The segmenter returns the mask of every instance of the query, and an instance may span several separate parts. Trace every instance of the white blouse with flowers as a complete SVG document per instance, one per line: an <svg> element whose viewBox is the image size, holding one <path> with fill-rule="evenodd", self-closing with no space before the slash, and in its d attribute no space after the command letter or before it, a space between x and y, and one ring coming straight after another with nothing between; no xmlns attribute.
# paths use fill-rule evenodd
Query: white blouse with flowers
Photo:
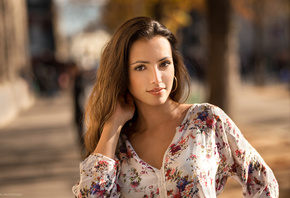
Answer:
<svg viewBox="0 0 290 198"><path fill-rule="evenodd" d="M92 154L80 164L80 182L73 187L73 191L76 197L124 197L128 198L151 197L157 197L161 198L168 197L180 198L183 197L210 198L217 197L223 190L228 177L233 177L242 185L244 197L278 197L278 184L271 170L265 163L261 157L254 148L250 145L230 118L218 107L208 104L194 104L188 111L181 125L176 128L176 134L164 155L162 167L160 170L151 166L138 157L132 146L126 137L122 135L123 143L120 147L115 159L111 159L100 154Z"/></svg>

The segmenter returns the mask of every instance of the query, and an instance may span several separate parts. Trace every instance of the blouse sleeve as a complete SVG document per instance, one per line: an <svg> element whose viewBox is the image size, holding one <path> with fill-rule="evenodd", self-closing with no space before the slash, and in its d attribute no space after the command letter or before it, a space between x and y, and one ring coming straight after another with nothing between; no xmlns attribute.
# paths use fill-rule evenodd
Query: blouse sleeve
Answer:
<svg viewBox="0 0 290 198"><path fill-rule="evenodd" d="M243 196L247 198L254 197L268 197L274 198L279 197L278 184L272 171L266 164L262 158L259 154L249 143L243 136L239 129L231 119L219 108L215 107L213 114L216 118L216 135L219 136L220 135L223 140L224 148L227 154L223 155L225 162L225 174L232 177L238 181L242 185L243 189Z"/></svg>
<svg viewBox="0 0 290 198"><path fill-rule="evenodd" d="M109 197L120 197L120 189L117 183L117 176L119 164L118 159L114 160L103 155L96 153L97 154L92 154L82 162L80 164L80 182L72 188L74 194L76 198L82 198Z"/></svg>

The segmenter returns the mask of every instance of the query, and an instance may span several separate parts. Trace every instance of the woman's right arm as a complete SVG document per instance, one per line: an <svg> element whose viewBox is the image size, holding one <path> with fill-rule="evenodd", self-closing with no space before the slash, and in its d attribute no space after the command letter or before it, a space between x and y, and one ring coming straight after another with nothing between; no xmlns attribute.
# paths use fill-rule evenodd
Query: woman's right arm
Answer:
<svg viewBox="0 0 290 198"><path fill-rule="evenodd" d="M80 164L80 180L78 184L74 185L72 189L74 194L76 198L86 198L91 197L89 198L106 197L120 197L120 189L117 183L118 173L119 161L116 159L114 160L103 155L97 153L93 153Z"/></svg>
<svg viewBox="0 0 290 198"><path fill-rule="evenodd" d="M80 182L73 187L73 191L76 197L120 197L120 189L117 183L117 178L119 171L119 160L115 158L115 152L117 144L120 134L122 128L125 123L133 117L135 109L133 100L131 96L127 96L127 100L120 100L117 105L114 113L105 124L99 141L94 152L85 160L80 164Z"/></svg>

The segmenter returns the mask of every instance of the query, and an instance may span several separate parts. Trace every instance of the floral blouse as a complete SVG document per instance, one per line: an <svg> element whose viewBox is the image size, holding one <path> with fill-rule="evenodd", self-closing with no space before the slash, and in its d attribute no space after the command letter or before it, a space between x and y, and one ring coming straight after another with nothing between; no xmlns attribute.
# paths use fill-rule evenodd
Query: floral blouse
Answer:
<svg viewBox="0 0 290 198"><path fill-rule="evenodd" d="M166 197L179 198L184 197L208 198L217 197L223 190L228 177L233 177L242 185L244 197L279 197L278 184L271 170L254 148L250 145L230 118L218 107L206 103L204 104L195 104L189 108L188 112L180 126L176 128L176 134L164 155L162 167L160 170L151 166L141 159L140 159L127 138L123 134L123 140L115 159L111 159L98 153L92 154L80 164L80 182L73 187L74 197L116 197L137 198L141 197L148 198L162 198Z"/></svg>

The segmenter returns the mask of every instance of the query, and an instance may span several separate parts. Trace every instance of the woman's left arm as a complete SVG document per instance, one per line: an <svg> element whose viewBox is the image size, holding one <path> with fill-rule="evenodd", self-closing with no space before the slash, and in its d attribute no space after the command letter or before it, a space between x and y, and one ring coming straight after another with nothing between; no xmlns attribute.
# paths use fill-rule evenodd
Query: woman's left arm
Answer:
<svg viewBox="0 0 290 198"><path fill-rule="evenodd" d="M248 198L249 197L270 197L274 198L279 197L278 183L271 169L269 168L260 155L249 143L243 136L239 129L235 124L222 110L217 107L213 107L213 114L217 120L216 125L216 133L222 136L223 141L227 145L225 145L224 149L227 149L228 157L227 162L228 170L228 174L237 180L243 187L243 196Z"/></svg>

